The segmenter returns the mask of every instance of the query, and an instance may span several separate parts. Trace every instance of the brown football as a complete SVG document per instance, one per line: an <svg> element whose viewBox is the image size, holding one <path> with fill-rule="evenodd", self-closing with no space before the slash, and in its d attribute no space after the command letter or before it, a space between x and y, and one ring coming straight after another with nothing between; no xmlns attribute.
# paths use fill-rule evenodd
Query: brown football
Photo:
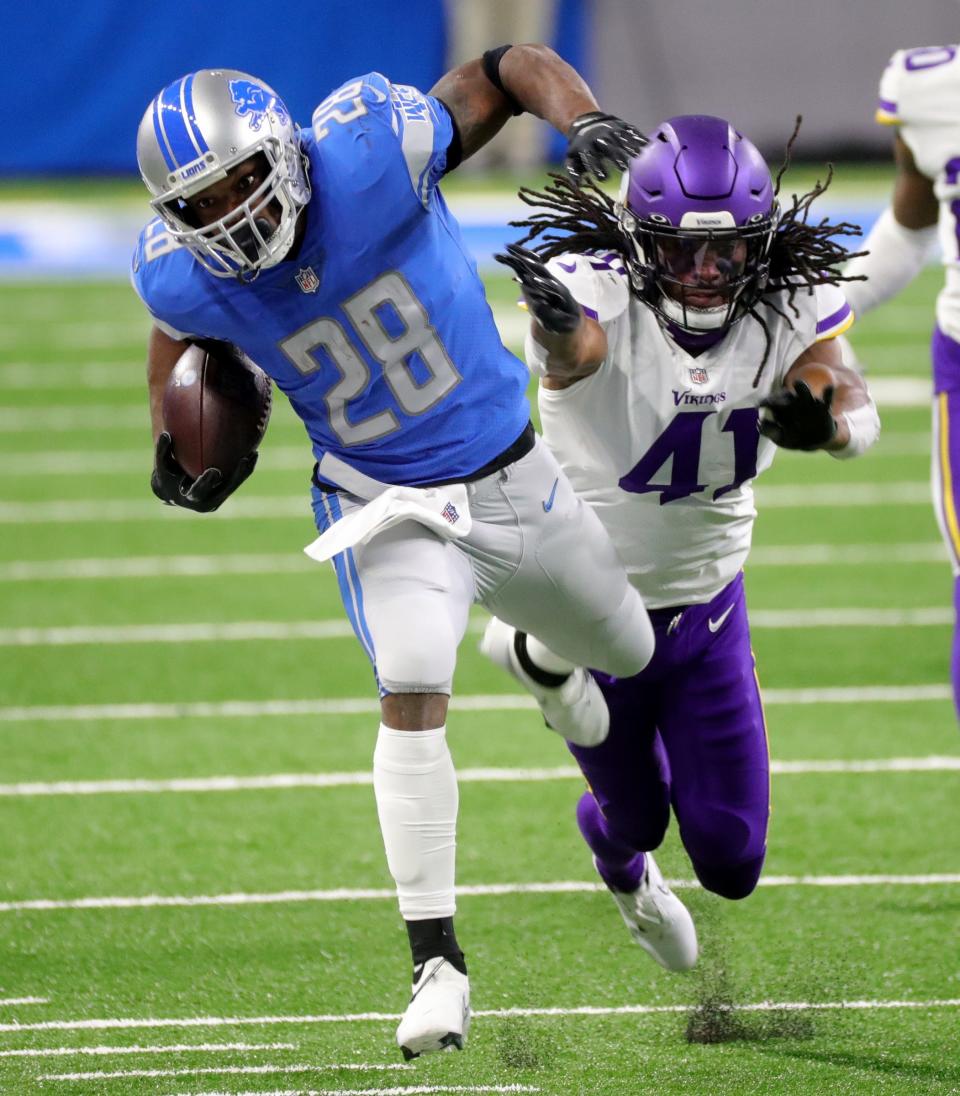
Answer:
<svg viewBox="0 0 960 1096"><path fill-rule="evenodd" d="M171 436L174 458L193 479L210 468L216 468L228 479L240 460L258 447L264 435L270 415L272 399L270 379L266 373L238 352L227 346L212 351L192 344L179 359L169 378L164 392L162 409L164 428Z"/></svg>

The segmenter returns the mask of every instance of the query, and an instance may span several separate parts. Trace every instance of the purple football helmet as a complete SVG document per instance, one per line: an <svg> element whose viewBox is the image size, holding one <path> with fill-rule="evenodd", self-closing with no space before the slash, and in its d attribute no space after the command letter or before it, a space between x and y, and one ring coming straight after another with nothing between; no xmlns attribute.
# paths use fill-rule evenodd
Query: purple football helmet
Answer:
<svg viewBox="0 0 960 1096"><path fill-rule="evenodd" d="M780 215L768 166L754 145L721 118L703 115L685 115L669 119L654 130L648 145L632 160L623 178L618 205L619 222L629 242L628 264L633 292L668 322L684 331L694 333L727 328L741 319L760 298L768 278L770 249Z"/></svg>

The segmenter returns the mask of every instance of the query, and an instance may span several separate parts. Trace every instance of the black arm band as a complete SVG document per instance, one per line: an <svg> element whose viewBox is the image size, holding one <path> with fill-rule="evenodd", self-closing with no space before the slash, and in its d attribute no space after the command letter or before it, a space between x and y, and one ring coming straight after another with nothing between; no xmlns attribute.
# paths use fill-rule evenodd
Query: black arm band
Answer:
<svg viewBox="0 0 960 1096"><path fill-rule="evenodd" d="M482 56L482 65L484 73L490 81L507 100L514 116L524 113L524 109L513 95L504 85L501 79L499 71L500 63L504 54L512 48L512 43L486 51Z"/></svg>
<svg viewBox="0 0 960 1096"><path fill-rule="evenodd" d="M463 158L461 134L455 116L449 106L442 99L438 99L450 118L452 126L452 136L451 141L447 148L446 160L443 173L445 175L454 169L461 163Z"/></svg>

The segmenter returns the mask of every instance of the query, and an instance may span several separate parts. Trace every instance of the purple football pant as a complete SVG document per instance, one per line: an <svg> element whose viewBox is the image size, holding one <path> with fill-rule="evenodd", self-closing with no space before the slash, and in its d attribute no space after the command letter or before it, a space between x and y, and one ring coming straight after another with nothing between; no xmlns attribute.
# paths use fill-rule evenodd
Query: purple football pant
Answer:
<svg viewBox="0 0 960 1096"><path fill-rule="evenodd" d="M641 853L658 848L665 836L672 806L683 844L703 887L729 899L744 898L755 888L764 861L770 797L768 751L764 718L751 648L742 573L709 603L650 611L657 642L652 661L639 675L621 680L594 673L607 701L611 718L610 735L599 747L587 748L568 744L590 786L578 805L577 820L605 881L620 890L635 890L644 869Z"/></svg>
<svg viewBox="0 0 960 1096"><path fill-rule="evenodd" d="M935 511L943 539L947 547L953 569L955 620L951 654L951 676L955 707L960 718L960 523L957 518L960 513L960 344L935 327L931 347L933 367L934 397L932 439L932 483Z"/></svg>

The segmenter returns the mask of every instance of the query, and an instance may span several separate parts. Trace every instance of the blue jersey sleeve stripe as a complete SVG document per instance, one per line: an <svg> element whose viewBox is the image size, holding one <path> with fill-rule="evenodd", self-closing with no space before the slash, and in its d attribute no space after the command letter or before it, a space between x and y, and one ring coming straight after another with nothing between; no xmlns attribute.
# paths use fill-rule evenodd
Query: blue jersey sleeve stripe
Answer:
<svg viewBox="0 0 960 1096"><path fill-rule="evenodd" d="M392 125L399 138L411 183L422 205L427 206L434 187L440 175L452 132L452 124L445 110L438 108L436 101L409 87L393 84L391 91L393 114Z"/></svg>

